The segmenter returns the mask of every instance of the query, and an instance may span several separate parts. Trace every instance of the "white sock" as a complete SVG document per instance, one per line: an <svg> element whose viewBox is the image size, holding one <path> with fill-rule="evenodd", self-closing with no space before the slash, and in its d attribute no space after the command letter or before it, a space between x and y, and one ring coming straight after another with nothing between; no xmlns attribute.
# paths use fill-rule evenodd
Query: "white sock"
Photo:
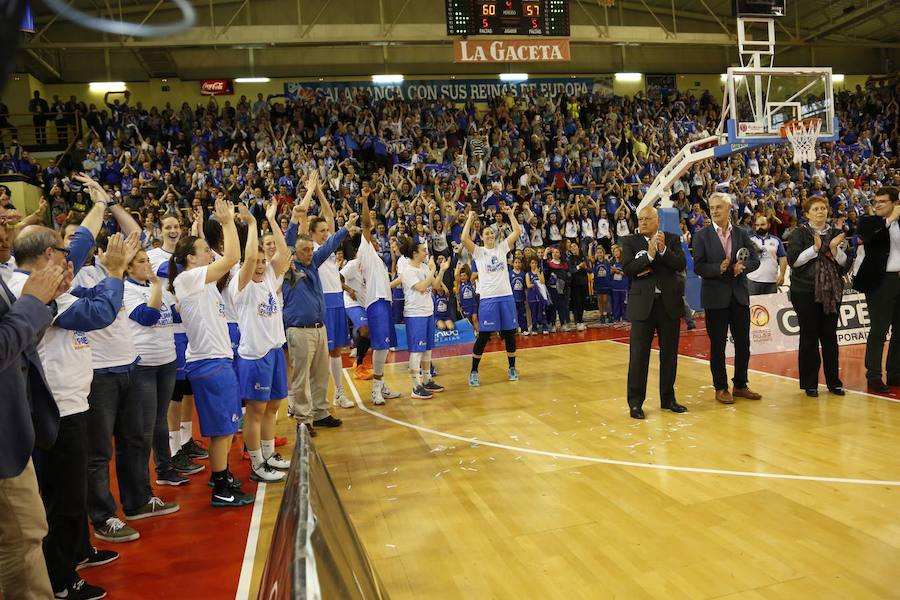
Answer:
<svg viewBox="0 0 900 600"><path fill-rule="evenodd" d="M252 467L255 469L259 468L259 467L264 461L263 453L261 449L255 450L247 450L250 457Z"/></svg>
<svg viewBox="0 0 900 600"><path fill-rule="evenodd" d="M423 353L422 361L421 365L422 381L423 384L428 384L431 380L431 361L432 351L428 350Z"/></svg>
<svg viewBox="0 0 900 600"><path fill-rule="evenodd" d="M342 381L342 361L341 357L329 357L329 364L332 377L334 381L336 395L340 394L344 392Z"/></svg>
<svg viewBox="0 0 900 600"><path fill-rule="evenodd" d="M422 353L418 352L410 353L409 362L409 366L412 385L414 389L422 385L421 371Z"/></svg>
<svg viewBox="0 0 900 600"><path fill-rule="evenodd" d="M242 416L246 415L246 406L242 406L241 410L242 414Z"/></svg>
<svg viewBox="0 0 900 600"><path fill-rule="evenodd" d="M373 350L373 374L379 377L383 375L384 371L384 367L388 353L388 350Z"/></svg>
<svg viewBox="0 0 900 600"><path fill-rule="evenodd" d="M181 447L180 440L180 430L174 431L169 431L169 440L170 452L173 457L177 454Z"/></svg>
<svg viewBox="0 0 900 600"><path fill-rule="evenodd" d="M379 379L375 378L377 379L373 379L373 391L376 391L380 393L384 386L384 384L383 379Z"/></svg>
<svg viewBox="0 0 900 600"><path fill-rule="evenodd" d="M267 460L273 456L275 452L275 442L273 438L269 440L261 440L261 448L263 459Z"/></svg>
<svg viewBox="0 0 900 600"><path fill-rule="evenodd" d="M182 421L180 428L180 442L182 446L188 442L192 437L192 421Z"/></svg>

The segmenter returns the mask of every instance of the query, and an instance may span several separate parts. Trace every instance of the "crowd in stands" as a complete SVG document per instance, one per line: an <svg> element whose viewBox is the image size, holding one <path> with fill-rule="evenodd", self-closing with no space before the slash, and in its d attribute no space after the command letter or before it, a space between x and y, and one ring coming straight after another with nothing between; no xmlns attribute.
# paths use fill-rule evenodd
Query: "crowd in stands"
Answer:
<svg viewBox="0 0 900 600"><path fill-rule="evenodd" d="M161 216L178 213L187 229L197 208L209 217L216 197L246 205L265 230L264 204L277 201L279 225L286 231L292 207L305 194L304 181L312 169L318 169L339 225L358 208L362 182L371 181L379 235L386 240L406 235L426 241L432 255L453 258L461 252L460 236L467 210L478 212L472 237L478 241L485 226L506 234L511 227L501 208L513 205L523 232L515 247L520 271L531 272L533 258L542 277L548 327L582 327L587 297L602 291L602 321L624 320L623 297L628 285L617 263L616 240L636 230L635 208L657 173L685 143L716 129L721 108L709 92L698 95L662 90L626 98L595 93L578 97L529 95L496 97L486 106L458 105L446 100L375 100L363 91L337 102L321 94L218 101L213 97L201 105L146 107L126 94L98 106L54 97L47 120L68 106L81 110L90 134L44 168L37 165L20 146L7 147L0 157L0 173L20 173L41 184L54 225L77 221L90 209L89 198L73 174L81 171L100 182L142 224L147 249L162 243ZM830 203L832 219L852 237L858 217L869 210L876 187L898 183L895 165L898 149L898 79L892 76L836 94L836 113L841 122L840 142L821 146L816 164L794 165L788 145L770 146L695 166L673 185L672 196L680 214L684 240L711 222L706 199L716 190L733 194L737 222L752 228L756 216L764 215L772 235L781 237L802 218L801 205L810 196L824 195ZM458 296L470 273L449 270L445 277L454 316L467 316ZM537 299L528 276L516 294L521 302ZM345 244L344 260L352 259L358 233ZM382 244L385 262L390 265L389 244ZM113 219L104 224L111 233L118 229Z"/></svg>

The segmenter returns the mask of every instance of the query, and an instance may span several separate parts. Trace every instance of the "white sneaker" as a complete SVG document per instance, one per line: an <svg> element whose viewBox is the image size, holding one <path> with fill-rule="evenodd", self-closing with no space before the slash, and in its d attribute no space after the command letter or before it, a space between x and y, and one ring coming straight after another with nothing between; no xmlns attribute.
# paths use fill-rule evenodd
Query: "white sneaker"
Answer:
<svg viewBox="0 0 900 600"><path fill-rule="evenodd" d="M523 330L520 332L522 336L528 336L530 335L530 331L526 330Z"/></svg>
<svg viewBox="0 0 900 600"><path fill-rule="evenodd" d="M352 348L348 356L350 357L348 358L356 358L357 354L357 348L353 347L355 348Z"/></svg>
<svg viewBox="0 0 900 600"><path fill-rule="evenodd" d="M381 394L384 399L395 399L400 397L401 395L400 393L392 390L385 384L384 384L381 391Z"/></svg>
<svg viewBox="0 0 900 600"><path fill-rule="evenodd" d="M283 458L280 454L276 452L265 461L267 463L272 467L276 469L282 470L286 470L290 468L290 461Z"/></svg>
<svg viewBox="0 0 900 600"><path fill-rule="evenodd" d="M285 472L277 470L267 462L265 461L255 468L251 468L251 479L257 482L272 483L281 481L285 478L286 474Z"/></svg>
<svg viewBox="0 0 900 600"><path fill-rule="evenodd" d="M585 331L586 329L586 327L584 323L578 323L576 326L576 330L579 331Z"/></svg>
<svg viewBox="0 0 900 600"><path fill-rule="evenodd" d="M551 334L552 333L556 333L557 331L557 327L554 325L549 328Z"/></svg>
<svg viewBox="0 0 900 600"><path fill-rule="evenodd" d="M355 402L347 397L343 390L335 395L334 400L334 404L342 408L351 408L355 407Z"/></svg>
<svg viewBox="0 0 900 600"><path fill-rule="evenodd" d="M380 390L373 387L371 394L371 400L374 405L385 405L385 400Z"/></svg>

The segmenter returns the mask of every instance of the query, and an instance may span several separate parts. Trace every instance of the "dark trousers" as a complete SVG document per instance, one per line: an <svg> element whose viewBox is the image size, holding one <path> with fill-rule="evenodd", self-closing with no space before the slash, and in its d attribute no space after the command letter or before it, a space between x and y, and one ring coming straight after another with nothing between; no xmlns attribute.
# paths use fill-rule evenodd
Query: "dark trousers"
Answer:
<svg viewBox="0 0 900 600"><path fill-rule="evenodd" d="M571 306L574 317L574 321L577 323L584 323L584 317L585 305L587 297L587 286L578 286L576 285L571 287Z"/></svg>
<svg viewBox="0 0 900 600"><path fill-rule="evenodd" d="M646 396L651 346L654 335L659 335L659 390L661 405L666 406L676 401L674 389L677 367L678 344L680 329L680 318L671 316L666 313L661 297L657 294L650 314L646 320L633 320L631 324L629 348L630 352L628 372L628 403L630 408L637 408L642 406Z"/></svg>
<svg viewBox="0 0 900 600"><path fill-rule="evenodd" d="M611 312L613 321L620 321L625 320L626 312L626 301L628 290L614 289L610 293L610 298Z"/></svg>
<svg viewBox="0 0 900 600"><path fill-rule="evenodd" d="M516 301L515 303L516 307L517 319L519 327L523 332L528 331L528 325L526 309L526 303L523 299L522 301Z"/></svg>
<svg viewBox="0 0 900 600"><path fill-rule="evenodd" d="M888 348L886 368L887 380L893 383L900 383L900 277L887 273L876 290L865 295L870 319L870 329L866 345L865 362L867 379L881 379L885 338L890 329L892 335Z"/></svg>
<svg viewBox="0 0 900 600"><path fill-rule="evenodd" d="M778 292L778 288L776 282L767 283L761 282L757 282L747 279L749 295L756 295L773 294Z"/></svg>
<svg viewBox="0 0 900 600"><path fill-rule="evenodd" d="M555 325L556 318L558 317L560 324L560 326L569 324L569 290L561 294L552 287L549 290L550 297L555 314L551 313L550 325Z"/></svg>
<svg viewBox="0 0 900 600"><path fill-rule="evenodd" d="M791 290L790 299L797 315L800 332L799 353L798 351L800 389L814 389L818 387L818 377L820 365L824 367L826 383L829 388L843 387L839 374L838 342L836 332L840 304L834 314L826 314L821 303L815 302L814 292L800 292Z"/></svg>
<svg viewBox="0 0 900 600"><path fill-rule="evenodd" d="M116 503L110 491L109 466L113 450L113 437L115 437L116 471L121 505L126 514L134 512L149 501L141 474L147 469L146 463L141 464L143 442L141 408L130 393L132 373L112 373L100 374L95 371L89 396L88 429L89 454L88 459L88 509L91 522L96 526L102 526L107 519L117 515Z"/></svg>
<svg viewBox="0 0 900 600"><path fill-rule="evenodd" d="M716 390L727 390L729 387L726 368L725 353L728 331L731 330L735 351L734 363L735 371L733 380L735 388L746 388L748 379L748 367L750 355L750 313L749 306L744 306L732 301L728 307L720 309L705 309L705 318L706 328L710 341L710 368L713 380L713 384Z"/></svg>
<svg viewBox="0 0 900 600"><path fill-rule="evenodd" d="M89 555L91 550L87 520L87 492L88 412L61 417L57 439L49 450L39 450L36 455L36 466L39 485L48 523L48 534L43 541L43 551L53 591L60 591L78 580L76 566L79 559Z"/></svg>
<svg viewBox="0 0 900 600"><path fill-rule="evenodd" d="M546 329L547 325L546 312L544 308L544 304L541 302L528 302L531 315L531 328L533 332L537 332L541 329Z"/></svg>
<svg viewBox="0 0 900 600"><path fill-rule="evenodd" d="M141 454L142 478L144 486L144 495L148 498L152 496L152 489L150 484L149 461L152 447L157 474L163 474L171 469L171 456L168 435L167 413L169 404L175 385L177 369L176 361L168 364L159 366L137 366L132 374L129 403L134 402L140 407L142 439Z"/></svg>

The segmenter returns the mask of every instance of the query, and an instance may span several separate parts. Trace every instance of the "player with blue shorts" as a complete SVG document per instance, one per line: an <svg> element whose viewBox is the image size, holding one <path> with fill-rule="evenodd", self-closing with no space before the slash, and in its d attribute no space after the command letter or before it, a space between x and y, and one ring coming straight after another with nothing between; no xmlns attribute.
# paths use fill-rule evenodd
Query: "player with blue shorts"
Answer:
<svg viewBox="0 0 900 600"><path fill-rule="evenodd" d="M346 263L340 272L344 287L344 299L347 315L353 325L354 333L354 343L356 350L356 365L354 377L359 380L372 380L372 370L366 366L366 359L371 346L369 338L368 319L365 308L359 302L364 298L366 286L362 275L361 262L355 258Z"/></svg>
<svg viewBox="0 0 900 600"><path fill-rule="evenodd" d="M507 268L507 256L521 234L521 226L516 219L515 212L516 205L504 209L513 232L504 240L497 241L494 229L487 227L482 230L484 246L475 245L471 237L472 226L475 218L474 212L470 212L462 233L462 242L467 251L472 255L476 265L479 279L479 304L478 308L479 330L473 349L473 358L469 381L470 386L480 386L478 370L483 353L492 332L499 332L505 343L508 361L508 380L518 382L519 374L516 368L516 332L518 325L516 308Z"/></svg>
<svg viewBox="0 0 900 600"><path fill-rule="evenodd" d="M386 399L398 398L400 394L390 389L383 380L384 366L389 349L396 346L396 336L391 309L391 283L388 271L379 253L380 249L374 235L368 200L371 190L367 181L363 186L361 195L362 229L362 239L357 255L360 262L362 275L366 283L366 291L364 297L360 302L366 308L371 346L373 350L373 385L371 394L372 402L376 405L384 405Z"/></svg>
<svg viewBox="0 0 900 600"><path fill-rule="evenodd" d="M277 414L283 399L287 397L288 388L286 359L281 347L286 342L282 306L277 297L285 273L290 264L290 253L277 220L277 202L272 202L266 210L266 217L273 233L276 249L270 264L258 242L257 226L254 218L248 212L248 232L243 263L236 278L228 282L242 334L238 351L237 368L241 399L245 400L246 414L243 430L244 443L251 461L251 480L269 483L283 481L290 463L275 451L275 431Z"/></svg>
<svg viewBox="0 0 900 600"><path fill-rule="evenodd" d="M223 227L224 247L223 258L214 262L209 246L204 240L194 236L184 237L178 243L169 262L169 288L175 293L188 339L185 370L192 385L202 435L211 438L209 453L213 487L211 500L212 506L241 506L254 503L254 495L242 493L239 482L228 471L228 453L241 416L241 404L237 377L233 365L233 355L225 313L224 301L216 283L240 260L240 248L234 220L234 208L231 202L219 199L215 206L216 219ZM246 214L246 208L242 206L242 212Z"/></svg>
<svg viewBox="0 0 900 600"><path fill-rule="evenodd" d="M432 299L432 290L440 284L450 262L444 260L439 272L432 258L427 265L423 261L428 257L426 244L417 242L410 238L405 238L399 242L401 252L407 259L400 273L405 302L404 309L408 347L410 352L409 366L412 383L412 398L431 399L434 393L442 392L444 388L431 379L431 358L435 333L434 303Z"/></svg>

